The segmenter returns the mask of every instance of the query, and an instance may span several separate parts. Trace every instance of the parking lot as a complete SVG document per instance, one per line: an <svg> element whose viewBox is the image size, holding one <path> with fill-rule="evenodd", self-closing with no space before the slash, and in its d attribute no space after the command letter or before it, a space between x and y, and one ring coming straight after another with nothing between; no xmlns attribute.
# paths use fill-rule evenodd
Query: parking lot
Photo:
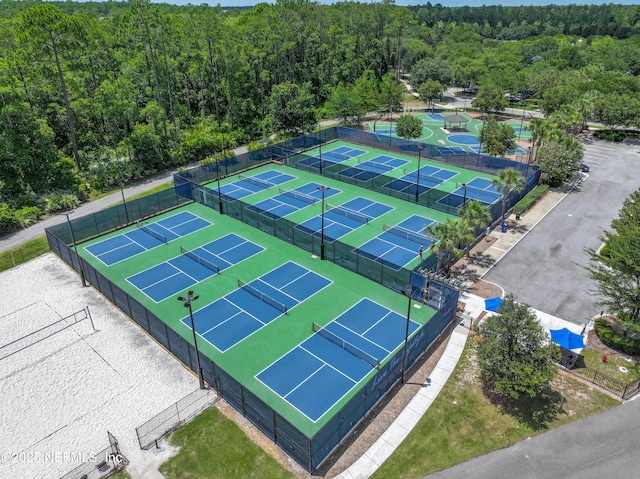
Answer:
<svg viewBox="0 0 640 479"><path fill-rule="evenodd" d="M589 264L585 248L597 249L601 244L601 233L610 227L612 219L616 218L625 198L638 188L637 179L640 174L640 146L631 144L615 144L599 141L585 143L584 163L590 166L590 173L581 173L583 180L567 193L566 197L495 266L485 275L484 279L499 284L508 293L514 294L517 300L527 303L534 308L578 324L585 324L602 310L593 292L595 284L589 279L584 267Z"/></svg>

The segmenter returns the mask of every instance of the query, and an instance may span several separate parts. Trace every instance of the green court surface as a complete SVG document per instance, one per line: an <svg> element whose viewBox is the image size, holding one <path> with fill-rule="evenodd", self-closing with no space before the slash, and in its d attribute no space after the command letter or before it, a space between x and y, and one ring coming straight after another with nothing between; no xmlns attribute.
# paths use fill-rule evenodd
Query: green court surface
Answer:
<svg viewBox="0 0 640 479"><path fill-rule="evenodd" d="M193 203L154 217L150 221L157 222L186 211L210 222L210 225L171 241L107 266L88 251L87 247L135 230L135 226L124 228L78 245L79 254L104 275L147 308L188 342L192 343L192 332L181 320L188 318L188 311L177 297L192 289L199 299L193 303L194 312L238 289L238 279L249 282L288 262L293 262L330 281L329 285L302 301L296 306L223 352L199 335L197 344L202 352L299 429L310 437L358 392L358 385L349 391L317 422L312 421L256 378L258 374L313 334L312 321L324 326L366 297L401 315L406 315L407 299L391 290L327 261L323 261L307 252L201 204ZM210 243L231 233L238 235L265 249L244 260L159 302L154 302L126 279L134 275L181 255L180 245L190 249ZM411 310L411 320L425 325L435 312L422 304ZM389 219L401 216L401 209L408 213L412 206L383 196L379 199L396 207ZM355 196L358 192L341 183L326 181L332 186L342 190L343 200ZM322 177L309 178L297 171L292 171L298 178L295 182L300 183L312 180L324 182ZM361 382L365 382L377 371L374 367ZM310 205L310 213L319 213L318 205ZM269 196L268 190L255 197ZM373 229L374 225L370 224L361 229ZM368 196L376 196L371 192L366 192ZM365 233L358 232L363 238Z"/></svg>
<svg viewBox="0 0 640 479"><path fill-rule="evenodd" d="M473 153L477 153L477 141L472 144L468 144L473 140L470 138L463 138L464 142L460 143L456 141L456 135L468 135L476 137L480 132L482 128L483 122L464 113L460 112L439 112L435 113L412 113L412 115L420 119L423 124L422 135L414 141L429 143L434 145L459 147L463 151ZM378 133L382 138L390 132L392 137L399 138L395 132L395 124L387 121L379 121L367 123L367 127L370 132ZM454 131L448 132L444 130L444 118L455 114L468 120L466 127L466 131ZM513 127L516 133L516 139L526 141L531 139L531 132L527 128L527 122L523 122L514 119L501 122L509 125ZM524 146L519 148L524 150Z"/></svg>

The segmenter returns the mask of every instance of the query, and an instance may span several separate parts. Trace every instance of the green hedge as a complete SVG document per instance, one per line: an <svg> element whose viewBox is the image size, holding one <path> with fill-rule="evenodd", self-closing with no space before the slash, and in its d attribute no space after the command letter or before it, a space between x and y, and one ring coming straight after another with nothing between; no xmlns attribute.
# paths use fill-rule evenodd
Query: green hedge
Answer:
<svg viewBox="0 0 640 479"><path fill-rule="evenodd" d="M595 331L602 343L611 348L625 353L631 355L640 355L640 340L622 336L615 331L610 323L601 318L595 320Z"/></svg>
<svg viewBox="0 0 640 479"><path fill-rule="evenodd" d="M513 212L516 214L522 214L530 208L548 191L549 187L548 185L543 184L537 186L532 190L514 206Z"/></svg>
<svg viewBox="0 0 640 479"><path fill-rule="evenodd" d="M593 132L593 136L599 139L615 142L622 142L626 138L627 134L625 131L617 130L597 130Z"/></svg>

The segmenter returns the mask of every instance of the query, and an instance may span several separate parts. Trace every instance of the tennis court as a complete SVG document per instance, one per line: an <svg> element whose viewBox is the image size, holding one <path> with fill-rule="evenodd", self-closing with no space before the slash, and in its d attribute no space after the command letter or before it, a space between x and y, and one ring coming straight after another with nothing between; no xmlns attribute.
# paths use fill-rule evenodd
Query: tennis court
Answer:
<svg viewBox="0 0 640 479"><path fill-rule="evenodd" d="M157 303L162 301L210 277L263 251L265 248L233 233L231 233L209 243L189 251L181 246L182 254L169 260L127 278L127 281Z"/></svg>
<svg viewBox="0 0 640 479"><path fill-rule="evenodd" d="M187 235L213 224L212 223L189 212L185 211L154 222L137 222L137 228L86 247L84 249L101 261L104 265L110 266L141 253Z"/></svg>
<svg viewBox="0 0 640 479"><path fill-rule="evenodd" d="M239 199L253 194L282 184L297 178L291 175L274 170L270 170L251 176L238 175L239 179L231 183L226 184L220 187L220 193L229 199ZM210 185L206 187L213 189L217 192L217 188Z"/></svg>
<svg viewBox="0 0 640 479"><path fill-rule="evenodd" d="M491 180L485 178L477 177L467 183L459 186L457 189L439 200L440 203L450 205L456 207L460 206L467 200L476 200L487 205L491 205L501 198L501 193L497 191Z"/></svg>
<svg viewBox="0 0 640 479"><path fill-rule="evenodd" d="M312 421L316 422L384 360L404 342L407 319L401 315L365 297L339 316L324 326L313 324L312 329L316 333L291 350L258 374L256 378ZM409 337L419 328L419 324L409 320Z"/></svg>
<svg viewBox="0 0 640 479"><path fill-rule="evenodd" d="M345 146L341 146L331 150L319 151L317 156L307 157L298 161L300 164L317 169L321 172L325 168L327 168L367 153L366 150Z"/></svg>
<svg viewBox="0 0 640 479"><path fill-rule="evenodd" d="M397 158L384 155L381 155L374 158L365 160L360 160L357 166L346 168L340 171L340 175L341 175L353 178L359 181L369 181L378 176L387 174L394 169L408 163L408 161Z"/></svg>
<svg viewBox="0 0 640 479"><path fill-rule="evenodd" d="M467 152L463 147L459 146L436 146L435 148L436 150L441 156L456 155L466 154Z"/></svg>
<svg viewBox="0 0 640 479"><path fill-rule="evenodd" d="M290 261L248 283L238 279L238 288L225 296L193 313L195 328L198 335L222 352L226 351L263 327L331 284L330 280L294 262ZM180 321L191 330L191 318L187 316Z"/></svg>
<svg viewBox="0 0 640 479"><path fill-rule="evenodd" d="M418 196L436 187L445 181L455 177L458 173L450 170L428 165L424 165L418 170L408 171L404 169L405 175L400 178L387 183L385 187L410 195L416 195L416 189L418 192Z"/></svg>
<svg viewBox="0 0 640 479"><path fill-rule="evenodd" d="M418 256L420 246L427 256L426 250L436 241L425 234L425 228L434 224L434 220L418 215L414 215L394 226L384 225L382 233L355 250L360 254L372 260L385 265L390 268L398 270L413 260Z"/></svg>
<svg viewBox="0 0 640 479"><path fill-rule="evenodd" d="M264 200L248 207L251 210L273 219L281 218L321 201L322 197L322 185L315 183L308 183L308 184L289 190L282 188L279 189L279 194L273 197ZM334 188L326 188L324 193L325 199L341 192Z"/></svg>
<svg viewBox="0 0 640 479"><path fill-rule="evenodd" d="M357 197L339 206L332 206L327 204L324 214L324 236L326 241L332 241L339 238L368 223L372 220L381 216L392 210L392 207L384 204L361 197ZM322 231L322 213L296 226L299 229L320 238Z"/></svg>

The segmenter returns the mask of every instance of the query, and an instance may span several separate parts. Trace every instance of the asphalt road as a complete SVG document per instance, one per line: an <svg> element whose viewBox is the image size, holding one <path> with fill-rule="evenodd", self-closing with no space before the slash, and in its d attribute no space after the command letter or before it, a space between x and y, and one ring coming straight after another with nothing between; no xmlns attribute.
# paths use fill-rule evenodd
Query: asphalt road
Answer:
<svg viewBox="0 0 640 479"><path fill-rule="evenodd" d="M531 231L499 262L483 278L504 287L505 292L513 294L517 300L528 304L535 309L578 324L585 324L603 309L597 303L599 298L593 294L595 285L589 278L584 268L589 262L584 248L599 249L602 232L610 228L611 220L616 218L625 198L638 188L637 180L640 176L640 146L595 141L585 145L584 162L591 166L590 173Z"/></svg>
<svg viewBox="0 0 640 479"><path fill-rule="evenodd" d="M19 246L27 241L36 238L45 234L45 229L66 221L66 214L58 214L49 217L25 229L17 231L0 239L0 252ZM122 202L122 192L118 191L99 199L81 205L68 214L71 219L84 216L104 209L115 204ZM172 173L167 173L126 188L124 191L125 198L143 193L162 184L172 182Z"/></svg>
<svg viewBox="0 0 640 479"><path fill-rule="evenodd" d="M640 401L633 401L604 412L525 440L511 447L493 452L433 475L426 476L430 479L486 479L507 478L530 479L556 478L571 479L592 479L637 477L640 460L637 453L640 448L640 436L637 432L637 419L640 412Z"/></svg>

